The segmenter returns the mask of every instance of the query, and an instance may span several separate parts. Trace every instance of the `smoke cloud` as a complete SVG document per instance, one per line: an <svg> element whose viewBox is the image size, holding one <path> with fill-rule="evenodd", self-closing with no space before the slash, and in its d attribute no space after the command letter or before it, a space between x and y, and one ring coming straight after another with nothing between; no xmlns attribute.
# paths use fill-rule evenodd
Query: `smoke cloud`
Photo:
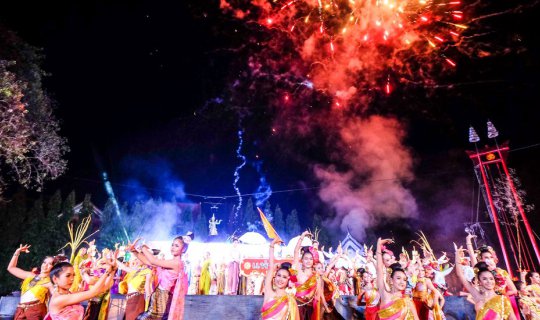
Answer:
<svg viewBox="0 0 540 320"><path fill-rule="evenodd" d="M131 208L130 220L135 219L137 224L133 231L132 237L141 237L147 240L169 240L180 232L184 232L188 230L176 230L181 224L181 211L177 202L187 202L184 184L174 172L172 165L166 160L159 158L146 159L129 157L123 161L122 168L127 179L124 185L128 186L123 189L122 198Z"/></svg>
<svg viewBox="0 0 540 320"><path fill-rule="evenodd" d="M413 180L413 158L410 151L404 146L405 129L396 119L379 116L372 116L366 119L351 118L343 120L339 132L340 144L337 155L342 157L341 161L345 166L345 170L332 165L314 165L314 173L321 183L320 198L327 204L335 210L336 215L327 221L327 225L335 229L339 229L345 232L350 231L353 236L360 239L364 237L366 228L376 226L382 219L405 218L413 218L417 216L417 206L416 201L406 185Z"/></svg>

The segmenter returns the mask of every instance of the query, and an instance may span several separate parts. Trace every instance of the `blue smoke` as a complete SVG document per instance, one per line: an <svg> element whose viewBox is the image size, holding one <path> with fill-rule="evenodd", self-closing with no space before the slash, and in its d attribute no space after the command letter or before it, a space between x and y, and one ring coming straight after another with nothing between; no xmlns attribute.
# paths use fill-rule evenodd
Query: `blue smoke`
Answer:
<svg viewBox="0 0 540 320"><path fill-rule="evenodd" d="M238 204L235 209L234 214L236 218L242 206L242 195L239 188L237 184L240 179L240 171L246 164L246 157L242 154L243 138L243 131L241 128L238 132L238 137L239 141L238 146L236 150L236 157L242 161L235 169L234 174L234 178L233 187L238 197Z"/></svg>
<svg viewBox="0 0 540 320"><path fill-rule="evenodd" d="M262 167L263 161L256 161L252 164L259 175L259 185L256 191L255 196L256 202L256 206L260 207L269 199L272 194L272 189L267 181L264 172L262 171Z"/></svg>
<svg viewBox="0 0 540 320"><path fill-rule="evenodd" d="M127 178L123 184L122 193L122 199L132 206L137 206L138 210L142 211L143 215L135 217L140 221L135 221L134 232L134 236L143 238L149 240L166 240L176 235L179 230L177 230L182 210L178 207L178 202L191 202L186 198L185 185L178 177L171 163L164 159L157 157L146 158L136 157L128 157L123 160L122 165L123 176ZM191 228L192 226L183 225L182 228ZM133 215L135 211L131 211Z"/></svg>
<svg viewBox="0 0 540 320"><path fill-rule="evenodd" d="M154 198L160 198L166 201L186 201L185 185L176 175L169 161L158 158L147 159L139 158L127 158L122 162L123 166L124 176L128 177L125 182L127 187L123 189L122 199L129 203L133 203L139 201L145 201Z"/></svg>

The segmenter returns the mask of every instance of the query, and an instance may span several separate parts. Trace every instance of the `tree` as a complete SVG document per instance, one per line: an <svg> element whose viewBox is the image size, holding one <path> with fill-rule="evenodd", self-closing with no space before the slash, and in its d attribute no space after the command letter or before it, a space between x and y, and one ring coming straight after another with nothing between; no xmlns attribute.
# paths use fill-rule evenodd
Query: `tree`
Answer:
<svg viewBox="0 0 540 320"><path fill-rule="evenodd" d="M273 225L276 231L281 237L285 237L285 225L283 217L283 213L279 205L277 205L275 209L274 215L273 218Z"/></svg>
<svg viewBox="0 0 540 320"><path fill-rule="evenodd" d="M244 209L244 227L248 230L253 231L258 229L257 224L260 220L258 217L258 214L256 214L254 207L253 199L250 197L248 200L246 205Z"/></svg>
<svg viewBox="0 0 540 320"><path fill-rule="evenodd" d="M287 216L286 221L286 230L288 234L291 238L296 236L300 234L301 230L299 223L298 213L297 213L296 209L295 209L291 211L291 213Z"/></svg>
<svg viewBox="0 0 540 320"><path fill-rule="evenodd" d="M126 242L125 236L121 227L120 224L119 218L116 212L116 207L114 203L113 199L109 198L104 207L102 211L101 224L101 229L98 235L99 243L102 247L113 248L116 243Z"/></svg>
<svg viewBox="0 0 540 320"><path fill-rule="evenodd" d="M39 66L41 59L37 49L30 46L22 41L11 32L6 30L0 30L0 195L4 186L11 182L16 182L27 188L33 188L39 191L46 180L53 180L60 176L66 169L66 160L62 158L68 150L66 140L59 135L59 125L53 114L51 102L43 90L41 82L44 73Z"/></svg>
<svg viewBox="0 0 540 320"><path fill-rule="evenodd" d="M73 190L72 192L68 194L62 205L62 216L63 216L69 221L73 215L74 213L74 208L76 204L76 200L75 193Z"/></svg>
<svg viewBox="0 0 540 320"><path fill-rule="evenodd" d="M3 244L0 248L0 265L7 265L15 249L22 243L32 244L29 254L21 255L19 266L27 271L34 267L39 267L45 255L56 255L59 249L68 242L67 221L72 219L73 205L70 210L68 206L75 203L74 198L74 193L71 193L62 205L61 193L57 191L49 200L39 197L32 203L28 203L25 191L21 190L12 197L10 202L0 204L0 216L5 228L0 234L0 240ZM20 281L4 271L0 276L0 295L8 293L18 288Z"/></svg>
<svg viewBox="0 0 540 320"><path fill-rule="evenodd" d="M42 240L46 242L51 251L54 250L54 253L69 241L69 237L65 229L69 220L71 219L71 216L65 215L62 214L62 198L60 190L57 190L48 201L45 212L46 212L46 216L43 227L43 232L48 235Z"/></svg>
<svg viewBox="0 0 540 320"><path fill-rule="evenodd" d="M209 232L208 225L208 220L205 214L201 211L196 222L195 221L194 232L196 237L197 237L202 241L206 240L208 236Z"/></svg>
<svg viewBox="0 0 540 320"><path fill-rule="evenodd" d="M270 202L268 200L265 204L265 207L263 211L266 216L269 220L271 222L273 222L274 216L272 211Z"/></svg>
<svg viewBox="0 0 540 320"><path fill-rule="evenodd" d="M231 212L230 211L227 227L229 233L231 234L235 234L240 231L242 231L243 221L243 210L238 210L240 211L236 212L236 205L233 205Z"/></svg>

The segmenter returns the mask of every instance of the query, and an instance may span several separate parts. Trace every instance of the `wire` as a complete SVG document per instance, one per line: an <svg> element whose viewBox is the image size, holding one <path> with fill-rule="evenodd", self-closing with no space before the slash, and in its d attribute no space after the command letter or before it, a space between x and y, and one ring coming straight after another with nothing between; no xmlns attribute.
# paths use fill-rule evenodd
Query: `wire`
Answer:
<svg viewBox="0 0 540 320"><path fill-rule="evenodd" d="M365 181L366 183L373 182L398 181L405 179L410 179L428 176L434 176L447 175L459 173L465 173L469 170L454 170L450 171L441 171L412 175L410 177L392 178L374 179ZM224 199L237 198L238 194L222 195L208 195L197 193L184 193L187 196L204 199ZM272 191L273 194L286 193L315 190L321 189L321 186L311 186L313 187L294 188L290 189L276 190ZM540 147L540 143L530 145L510 150L510 152L520 151L536 147ZM71 176L73 179L101 184L100 180L91 179ZM136 188L133 186L120 183L115 183L109 182L113 185L126 188ZM169 190L158 188L144 187L144 189L162 192L166 192ZM256 193L247 193L242 195L242 197L250 196L254 196L260 193L254 192ZM477 216L479 210L477 208Z"/></svg>

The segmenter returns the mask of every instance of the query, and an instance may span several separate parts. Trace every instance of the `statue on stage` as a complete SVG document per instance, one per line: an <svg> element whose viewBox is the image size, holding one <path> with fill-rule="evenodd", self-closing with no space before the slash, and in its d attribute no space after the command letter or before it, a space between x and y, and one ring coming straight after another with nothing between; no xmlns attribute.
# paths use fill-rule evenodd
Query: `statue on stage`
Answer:
<svg viewBox="0 0 540 320"><path fill-rule="evenodd" d="M217 229L217 225L218 225L223 221L221 220L216 220L215 215L214 213L212 217L209 221L209 235L212 236L217 236L218 234Z"/></svg>

